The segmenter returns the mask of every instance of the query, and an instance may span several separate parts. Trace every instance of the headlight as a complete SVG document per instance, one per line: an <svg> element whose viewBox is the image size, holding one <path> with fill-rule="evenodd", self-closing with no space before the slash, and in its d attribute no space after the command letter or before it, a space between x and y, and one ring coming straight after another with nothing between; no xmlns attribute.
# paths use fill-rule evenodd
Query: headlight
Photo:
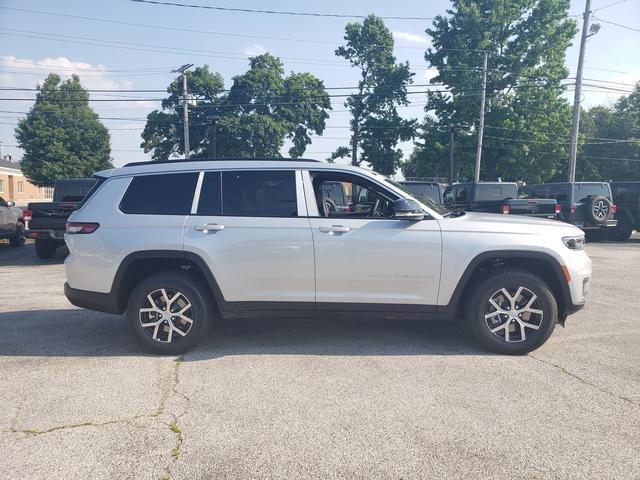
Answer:
<svg viewBox="0 0 640 480"><path fill-rule="evenodd" d="M582 234L581 236L575 236L563 237L562 239L564 243L569 249L576 250L581 250L584 248L585 238Z"/></svg>

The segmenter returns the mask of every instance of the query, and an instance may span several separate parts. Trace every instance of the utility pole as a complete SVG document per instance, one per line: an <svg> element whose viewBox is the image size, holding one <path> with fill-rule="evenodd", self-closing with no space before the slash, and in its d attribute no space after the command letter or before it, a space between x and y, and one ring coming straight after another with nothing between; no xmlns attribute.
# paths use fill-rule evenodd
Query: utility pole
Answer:
<svg viewBox="0 0 640 480"><path fill-rule="evenodd" d="M482 90L481 96L480 117L478 132L478 137L476 157L475 176L475 182L480 182L480 169L482 150L484 125L485 109L486 88L487 78L487 69L488 53L484 51L483 69Z"/></svg>
<svg viewBox="0 0 640 480"><path fill-rule="evenodd" d="M182 77L183 85L183 93L182 97L183 113L184 137L184 151L185 159L190 159L189 131L188 116L188 108L190 101L188 96L186 71L194 65L192 64L185 64L177 69L171 71L174 73L181 73Z"/></svg>
<svg viewBox="0 0 640 480"><path fill-rule="evenodd" d="M570 156L568 170L568 182L575 182L575 176L579 128L582 79L586 40L588 36L590 9L591 0L586 0L585 9L583 16L583 23L578 65L577 67L574 97L573 113L570 150Z"/></svg>
<svg viewBox="0 0 640 480"><path fill-rule="evenodd" d="M449 148L449 180L448 178L449 185L453 184L454 178L454 143L455 127L451 127L450 131Z"/></svg>
<svg viewBox="0 0 640 480"><path fill-rule="evenodd" d="M210 151L211 158L217 158L217 124L218 116L210 116L209 119L211 122L212 129L211 127Z"/></svg>

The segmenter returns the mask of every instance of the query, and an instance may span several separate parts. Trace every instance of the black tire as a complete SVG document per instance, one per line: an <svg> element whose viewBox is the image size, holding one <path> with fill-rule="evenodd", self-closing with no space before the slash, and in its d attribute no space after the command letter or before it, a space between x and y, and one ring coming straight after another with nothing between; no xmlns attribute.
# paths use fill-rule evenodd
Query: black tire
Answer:
<svg viewBox="0 0 640 480"><path fill-rule="evenodd" d="M471 297L466 309L466 319L476 340L487 349L497 353L513 355L525 354L538 348L545 343L552 333L558 320L558 307L554 296L544 281L537 276L526 271L517 269L501 269L474 284L471 290ZM508 304L514 305L500 291L504 288L513 297L520 287L524 288L516 298L516 307L520 306L520 321L515 313L497 314L487 318L491 313L500 311L490 304L490 298L506 311ZM523 309L534 294L536 297L530 308L543 313L541 315ZM495 294L503 295L505 302L500 303L500 297ZM521 322L538 328L523 327ZM509 312L516 312L519 310L509 307ZM522 328L525 333L522 340ZM495 329L493 334L490 328Z"/></svg>
<svg viewBox="0 0 640 480"><path fill-rule="evenodd" d="M615 215L618 222L617 226L609 229L609 238L616 241L627 241L631 237L634 227L632 220L629 214L625 212L622 212Z"/></svg>
<svg viewBox="0 0 640 480"><path fill-rule="evenodd" d="M606 197L599 195L590 196L584 205L585 212L585 218L598 225L604 225L608 220L612 218L612 202Z"/></svg>
<svg viewBox="0 0 640 480"><path fill-rule="evenodd" d="M126 316L136 335L146 348L156 353L166 355L174 355L183 353L194 347L206 334L215 314L215 309L212 304L209 291L200 281L192 276L182 272L172 271L167 271L154 274L141 281L134 289L129 299ZM190 307L184 312L184 316L192 321L190 325L180 316L167 315L166 304L163 300L162 289L166 291L167 297L174 302L169 304L169 309L176 314L184 309L189 303ZM159 310L152 312L140 312L141 309L154 308L147 296L151 295ZM157 329L153 326L143 327L143 323L158 323Z"/></svg>
<svg viewBox="0 0 640 480"><path fill-rule="evenodd" d="M56 252L57 248L56 242L50 240L42 239L35 239L35 248L38 258L43 259L49 259L53 258Z"/></svg>
<svg viewBox="0 0 640 480"><path fill-rule="evenodd" d="M16 226L16 231L10 239L10 245L16 247L24 246L26 241L25 232L25 228L24 223L18 222Z"/></svg>

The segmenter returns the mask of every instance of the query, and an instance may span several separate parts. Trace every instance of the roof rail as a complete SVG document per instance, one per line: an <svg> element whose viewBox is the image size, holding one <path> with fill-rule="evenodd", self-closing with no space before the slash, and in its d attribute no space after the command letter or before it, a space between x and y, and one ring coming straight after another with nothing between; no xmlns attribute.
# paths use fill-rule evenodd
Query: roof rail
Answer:
<svg viewBox="0 0 640 480"><path fill-rule="evenodd" d="M299 158L271 157L217 157L215 158L196 158L182 159L160 160L154 160L128 163L124 165L124 167L139 166L147 165L166 164L186 162L215 161L282 161L322 163L320 160L313 159Z"/></svg>

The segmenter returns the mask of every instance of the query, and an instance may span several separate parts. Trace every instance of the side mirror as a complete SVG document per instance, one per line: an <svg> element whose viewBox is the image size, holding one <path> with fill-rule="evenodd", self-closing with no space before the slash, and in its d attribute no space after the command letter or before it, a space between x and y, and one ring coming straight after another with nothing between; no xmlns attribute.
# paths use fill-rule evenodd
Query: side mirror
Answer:
<svg viewBox="0 0 640 480"><path fill-rule="evenodd" d="M425 215L418 203L415 200L403 198L400 198L394 202L393 207L394 211L393 218L397 219L412 220L416 221L424 219Z"/></svg>
<svg viewBox="0 0 640 480"><path fill-rule="evenodd" d="M15 206L15 202L13 201L8 201L6 202L8 207L13 207Z"/></svg>

